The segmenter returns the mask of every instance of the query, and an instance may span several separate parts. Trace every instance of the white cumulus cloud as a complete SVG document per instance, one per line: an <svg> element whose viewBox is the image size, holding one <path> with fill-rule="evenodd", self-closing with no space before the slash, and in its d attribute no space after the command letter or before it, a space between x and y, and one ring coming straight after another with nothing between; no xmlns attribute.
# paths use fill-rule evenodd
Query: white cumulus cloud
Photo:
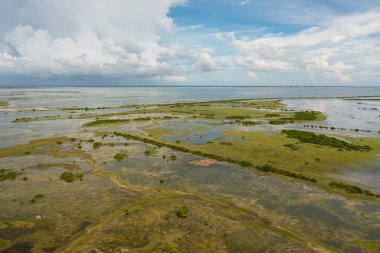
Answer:
<svg viewBox="0 0 380 253"><path fill-rule="evenodd" d="M143 0L135 1L113 0L93 0L83 1L69 0L61 1L41 0L39 1L23 1L17 8L8 10L20 17L18 22L26 25L15 25L13 29L4 35L0 48L0 73L41 73L64 74L120 74L152 76L175 71L175 66L169 65L168 60L177 55L177 46L162 42L164 37L173 31L175 22L167 15L171 7L186 2L182 0Z"/></svg>
<svg viewBox="0 0 380 253"><path fill-rule="evenodd" d="M338 17L318 26L309 28L292 35L275 35L271 34L257 39L238 38L234 35L229 37L230 44L237 50L238 54L235 58L235 64L240 67L247 69L248 73L256 73L260 71L281 72L295 72L295 74L302 71L302 74L309 72L314 79L319 75L343 82L353 82L349 73L362 68L372 69L374 67L368 63L373 62L373 55L380 57L380 40L378 36L380 33L380 12L371 11L364 13ZM364 66L365 62L369 65Z"/></svg>

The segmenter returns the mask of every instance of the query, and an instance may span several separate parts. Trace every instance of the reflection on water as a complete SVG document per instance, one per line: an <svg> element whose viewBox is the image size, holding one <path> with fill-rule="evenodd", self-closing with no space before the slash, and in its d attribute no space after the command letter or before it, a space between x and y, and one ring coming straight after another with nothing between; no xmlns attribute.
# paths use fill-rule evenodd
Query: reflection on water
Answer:
<svg viewBox="0 0 380 253"><path fill-rule="evenodd" d="M366 101L334 99L298 99L296 100L284 100L282 101L291 108L299 110L313 110L320 111L326 114L327 118L325 121L316 123L315 125L321 126L350 129L369 130L374 131L376 135L380 129L380 100ZM364 134L359 131L358 135Z"/></svg>

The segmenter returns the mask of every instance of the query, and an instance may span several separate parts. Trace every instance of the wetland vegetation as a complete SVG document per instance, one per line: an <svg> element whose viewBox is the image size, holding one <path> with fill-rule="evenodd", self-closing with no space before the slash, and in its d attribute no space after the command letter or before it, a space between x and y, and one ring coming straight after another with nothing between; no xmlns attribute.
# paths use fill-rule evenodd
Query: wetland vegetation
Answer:
<svg viewBox="0 0 380 253"><path fill-rule="evenodd" d="M370 146L366 145L362 145L350 143L346 141L341 140L334 137L330 137L322 134L316 134L312 132L303 131L295 130L282 130L282 133L287 134L288 137L297 139L301 141L301 142L308 143L316 144L324 146L328 146L338 148L345 150L368 151L370 150Z"/></svg>
<svg viewBox="0 0 380 253"><path fill-rule="evenodd" d="M53 116L41 111L22 111L9 118L9 123L21 128L33 121L33 127L64 124L76 125L70 132L30 139L26 143L0 148L0 188L3 194L0 198L4 206L0 211L0 252L83 252L250 252L254 249L258 252L378 252L380 246L378 232L379 189L365 181L350 181L350 177L344 177L345 168L362 172L375 164L380 153L380 139L375 137L345 136L337 127L325 129L332 132L322 133L300 130L303 125L323 124L328 116L321 112L303 108L290 108L280 99L237 99L199 102L163 104L129 105L114 107L69 107L53 108L61 114ZM86 114L74 114L79 111L89 112ZM44 132L33 128L38 133Z"/></svg>

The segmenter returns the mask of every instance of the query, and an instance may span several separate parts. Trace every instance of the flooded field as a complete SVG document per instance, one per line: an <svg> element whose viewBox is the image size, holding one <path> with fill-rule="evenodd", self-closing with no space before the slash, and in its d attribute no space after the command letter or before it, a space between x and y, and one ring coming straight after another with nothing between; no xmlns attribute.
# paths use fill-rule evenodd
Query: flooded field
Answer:
<svg viewBox="0 0 380 253"><path fill-rule="evenodd" d="M178 90L158 94L155 89L132 89L124 94L117 90L94 90L85 95L86 87L76 91L66 88L59 91L54 89L2 90L0 100L8 103L0 106L0 174L0 252L380 252L380 97L364 97L370 93L366 90L344 92L341 96L351 96L362 91L362 97L329 98L321 91L316 93L320 98L291 98L291 92L285 94L283 99L256 99L262 97L278 97L279 92L269 96L265 90L253 90L245 96L235 93L196 100L191 93L171 98Z"/></svg>

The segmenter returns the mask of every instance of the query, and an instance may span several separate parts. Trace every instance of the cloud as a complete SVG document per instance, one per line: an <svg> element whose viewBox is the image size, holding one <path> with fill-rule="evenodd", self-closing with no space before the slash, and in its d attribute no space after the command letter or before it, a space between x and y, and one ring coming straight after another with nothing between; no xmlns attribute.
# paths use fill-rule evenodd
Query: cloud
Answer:
<svg viewBox="0 0 380 253"><path fill-rule="evenodd" d="M343 71L351 68L352 66L344 64L343 62L338 62L332 65L328 62L328 56L326 55L321 55L321 56L314 58L310 59L306 66L307 71L308 70L315 71L319 71L325 73L330 74L334 77L337 77L340 81L345 82L352 82L352 81L349 75L347 75L343 74Z"/></svg>
<svg viewBox="0 0 380 253"><path fill-rule="evenodd" d="M186 82L189 80L184 76L178 76L174 75L170 75L168 76L160 76L156 77L156 80L160 81L175 82Z"/></svg>
<svg viewBox="0 0 380 253"><path fill-rule="evenodd" d="M250 3L250 0L244 0L240 2L240 6L244 6Z"/></svg>
<svg viewBox="0 0 380 253"><path fill-rule="evenodd" d="M351 82L353 81L348 73L364 67L369 68L374 67L369 65L363 67L363 63L373 63L373 55L380 56L379 48L380 42L378 35L380 34L380 12L371 11L364 13L338 17L325 23L321 26L308 28L292 35L276 35L270 34L261 38L254 39L242 38L237 38L236 35L228 36L230 44L236 49L238 54L235 58L235 64L240 67L247 69L248 73L256 73L265 71L305 73L309 72L313 78L319 75L343 82Z"/></svg>
<svg viewBox="0 0 380 253"><path fill-rule="evenodd" d="M364 9L371 9L368 0L365 8L352 3L346 3L353 14L337 16L344 11L334 9L328 4L316 2L301 3L285 0L270 11L276 1L222 0L219 6L215 6L215 11L237 10L235 23L232 18L225 19L217 24L211 21L221 15L209 16L196 15L189 19L185 11L176 12L170 10L179 5L189 8L194 5L193 10L209 9L211 4L202 5L194 1L180 0L142 0L136 1L114 0L61 1L43 0L2 0L0 4L0 76L54 77L58 75L71 76L88 76L92 75L132 80L171 82L186 82L188 77L204 84L204 78L214 78L215 82L235 79L249 82L276 83L299 81L303 84L312 82L339 83L378 82L380 66L380 12L377 5L370 11L363 12ZM276 33L285 27L292 31L299 28L299 24L307 28L294 32ZM171 16L178 18L176 23ZM242 70L248 75L241 75Z"/></svg>
<svg viewBox="0 0 380 253"><path fill-rule="evenodd" d="M13 29L3 36L3 43L0 43L0 73L49 74L112 74L144 76L152 76L164 73L172 74L176 67L167 62L172 58L176 58L178 46L163 42L163 37L174 31L174 21L167 15L171 7L186 2L182 0L148 0L132 1L114 0L110 1L100 0L78 1L73 0L57 1L41 0L37 2L28 1L18 4L17 8L9 9L17 15L23 14L18 23L30 22L34 25L17 25ZM32 19L28 19L31 14Z"/></svg>
<svg viewBox="0 0 380 253"><path fill-rule="evenodd" d="M217 65L217 64L213 58L210 54L205 52L201 52L198 57L198 59L195 64L198 69L202 71L215 71L219 69L219 68Z"/></svg>

